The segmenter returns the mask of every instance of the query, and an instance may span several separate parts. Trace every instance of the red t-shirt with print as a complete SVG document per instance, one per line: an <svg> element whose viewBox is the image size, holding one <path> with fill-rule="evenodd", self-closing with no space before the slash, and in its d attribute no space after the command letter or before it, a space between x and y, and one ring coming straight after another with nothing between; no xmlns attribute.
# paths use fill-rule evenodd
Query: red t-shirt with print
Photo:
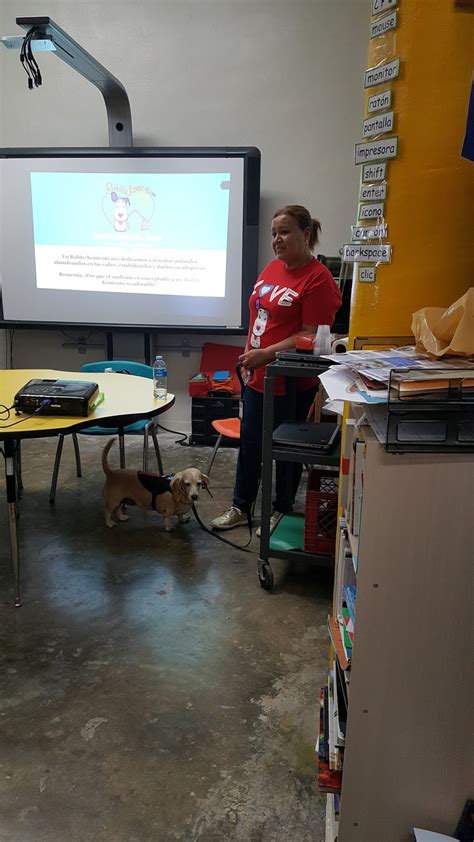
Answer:
<svg viewBox="0 0 474 842"><path fill-rule="evenodd" d="M304 324L313 325L332 324L342 301L341 294L329 270L313 257L310 262L302 267L289 270L281 260L275 259L268 264L259 276L249 300L250 315L248 341L248 349L267 348L299 332ZM253 371L249 386L257 391L262 392L264 387L265 365ZM280 395L284 393L283 378L277 378L275 384L275 394ZM310 388L311 381L306 378L299 383L299 388Z"/></svg>

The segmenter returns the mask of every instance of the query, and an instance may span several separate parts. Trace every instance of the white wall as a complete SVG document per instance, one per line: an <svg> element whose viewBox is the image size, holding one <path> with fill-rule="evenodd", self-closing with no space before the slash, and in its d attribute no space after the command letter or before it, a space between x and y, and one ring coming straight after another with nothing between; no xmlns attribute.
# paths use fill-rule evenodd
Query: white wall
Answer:
<svg viewBox="0 0 474 842"><path fill-rule="evenodd" d="M304 203L324 224L320 251L334 255L349 235L357 195L357 173L353 163L353 145L360 137L363 91L361 82L366 60L370 0L141 0L95 0L21 0L2 0L0 7L0 34L19 34L15 15L48 15L124 83L131 104L135 145L257 145L262 152L262 184L260 266L270 258L269 229L273 210L284 203ZM51 54L39 55L44 86L30 93L16 52L3 50L0 54L0 146L105 146L108 142L106 115L101 95L92 85ZM66 339L58 332L16 331L14 346L15 367L39 366L76 369L86 360L104 358L102 349L92 349L84 356L61 346ZM166 421L177 426L188 423L187 377L199 368L199 352L187 358L169 351L170 388L178 394L178 402ZM138 334L117 338L116 356L142 357L143 342ZM163 337L164 344L180 343L179 337ZM190 336L192 346L203 340Z"/></svg>

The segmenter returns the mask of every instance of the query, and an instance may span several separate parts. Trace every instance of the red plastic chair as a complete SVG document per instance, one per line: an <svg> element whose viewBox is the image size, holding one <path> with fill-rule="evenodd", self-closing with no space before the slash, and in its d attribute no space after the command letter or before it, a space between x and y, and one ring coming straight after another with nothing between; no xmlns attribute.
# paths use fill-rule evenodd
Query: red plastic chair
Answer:
<svg viewBox="0 0 474 842"><path fill-rule="evenodd" d="M211 425L218 435L206 472L207 476L209 475L223 437L230 438L236 440L240 440L240 418L233 418L217 419L212 421Z"/></svg>

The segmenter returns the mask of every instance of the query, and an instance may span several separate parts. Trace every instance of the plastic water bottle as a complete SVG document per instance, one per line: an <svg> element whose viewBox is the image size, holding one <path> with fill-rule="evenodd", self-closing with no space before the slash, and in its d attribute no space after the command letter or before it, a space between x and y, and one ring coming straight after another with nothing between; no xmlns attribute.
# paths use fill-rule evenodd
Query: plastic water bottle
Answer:
<svg viewBox="0 0 474 842"><path fill-rule="evenodd" d="M315 337L313 344L313 354L317 356L331 353L331 342L330 325L319 325Z"/></svg>
<svg viewBox="0 0 474 842"><path fill-rule="evenodd" d="M167 397L167 367L164 359L161 355L157 355L153 365L153 393L155 398L163 399Z"/></svg>

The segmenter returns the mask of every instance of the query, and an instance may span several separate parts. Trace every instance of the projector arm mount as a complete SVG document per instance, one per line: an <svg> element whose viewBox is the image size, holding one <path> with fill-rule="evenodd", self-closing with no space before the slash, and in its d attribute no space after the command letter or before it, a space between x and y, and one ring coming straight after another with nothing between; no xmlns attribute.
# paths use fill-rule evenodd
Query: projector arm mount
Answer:
<svg viewBox="0 0 474 842"><path fill-rule="evenodd" d="M35 26L35 38L53 41L56 55L99 89L103 96L107 113L109 140L109 147L133 147L131 111L127 93L121 82L75 41L49 17L17 17L16 22L19 26L28 30Z"/></svg>

